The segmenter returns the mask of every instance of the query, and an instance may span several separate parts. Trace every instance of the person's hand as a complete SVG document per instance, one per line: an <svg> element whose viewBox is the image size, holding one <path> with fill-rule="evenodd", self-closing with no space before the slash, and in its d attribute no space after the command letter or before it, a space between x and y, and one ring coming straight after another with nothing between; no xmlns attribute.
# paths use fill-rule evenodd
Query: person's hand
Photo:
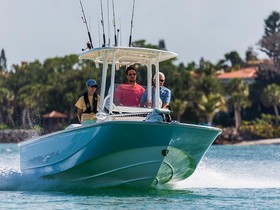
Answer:
<svg viewBox="0 0 280 210"><path fill-rule="evenodd" d="M152 102L150 101L148 101L144 103L144 106L150 108L152 107Z"/></svg>

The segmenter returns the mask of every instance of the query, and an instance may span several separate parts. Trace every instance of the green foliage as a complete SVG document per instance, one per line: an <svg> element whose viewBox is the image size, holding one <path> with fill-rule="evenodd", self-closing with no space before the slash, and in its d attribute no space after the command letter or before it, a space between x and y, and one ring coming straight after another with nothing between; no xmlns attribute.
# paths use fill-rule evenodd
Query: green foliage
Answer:
<svg viewBox="0 0 280 210"><path fill-rule="evenodd" d="M13 107L14 101L15 96L13 92L13 91L10 90L6 88L0 88L0 102L1 106L0 113L0 123L5 123L12 127L14 126L14 122L12 118L13 112L14 114L14 105Z"/></svg>
<svg viewBox="0 0 280 210"><path fill-rule="evenodd" d="M218 93L214 94L215 93L211 93L207 95L202 95L197 104L198 105L198 109L202 116L205 116L208 124L211 125L214 117L218 112L227 110L225 99L222 95Z"/></svg>
<svg viewBox="0 0 280 210"><path fill-rule="evenodd" d="M1 50L0 59L0 72L3 71L7 70L7 61L4 49Z"/></svg>
<svg viewBox="0 0 280 210"><path fill-rule="evenodd" d="M255 135L256 136L260 138L266 138L264 139L271 138L279 138L280 134L280 126L274 125L273 120L274 122L275 118L274 116L262 114L262 115L260 119L258 117L256 120L252 121L244 121L243 124L240 129L241 131L245 131Z"/></svg>
<svg viewBox="0 0 280 210"><path fill-rule="evenodd" d="M280 86L275 84L270 84L272 85L268 85L264 90L261 97L262 103L266 106L280 106Z"/></svg>
<svg viewBox="0 0 280 210"><path fill-rule="evenodd" d="M260 48L261 46L261 51L265 52L274 62L278 67L279 69L280 65L280 14L277 12L272 12L272 13L265 21L265 32L262 38L259 42Z"/></svg>
<svg viewBox="0 0 280 210"><path fill-rule="evenodd" d="M239 69L244 66L244 61L243 61L238 53L239 52L233 51L232 52L225 54L225 61L230 61L231 65L234 69Z"/></svg>
<svg viewBox="0 0 280 210"><path fill-rule="evenodd" d="M144 40L139 40L132 42L132 46L135 47L142 47L146 48L159 49L159 46L158 45L146 44L146 40L142 39Z"/></svg>
<svg viewBox="0 0 280 210"><path fill-rule="evenodd" d="M227 92L229 95L227 101L229 105L233 106L234 111L235 115L235 128L239 129L239 128L241 125L241 114L242 108L245 108L251 106L251 102L248 98L249 94L249 85L242 80L237 78L232 80L231 80L227 86L226 85Z"/></svg>
<svg viewBox="0 0 280 210"><path fill-rule="evenodd" d="M176 118L175 119L179 121L180 121L181 117L185 111L188 105L188 101L183 101L180 99L175 99L171 101L170 105L172 108L172 110L174 114L172 114L176 116Z"/></svg>
<svg viewBox="0 0 280 210"><path fill-rule="evenodd" d="M254 52L253 47L249 47L246 52L245 54L246 58L245 57L246 62L256 62L258 60L256 52Z"/></svg>
<svg viewBox="0 0 280 210"><path fill-rule="evenodd" d="M1 105L8 108L12 108L11 112L14 110L21 114L21 125L32 128L33 127L32 122L35 122L39 120L33 119L39 117L37 113L43 114L50 111L55 110L69 114L70 120L75 116L74 104L78 97L83 93L85 86L85 81L90 77L96 78L98 82L100 78L99 71L95 71L96 69L92 65L92 63L88 62L79 61L77 55L70 55L63 57L59 57L46 59L43 64L36 60L36 61L29 63L24 63L20 65L14 65L12 70L4 82L5 89L2 88L0 92L1 98ZM8 90L14 98L9 97ZM1 109L2 112L8 112L4 109ZM16 118L20 116L18 114L13 117ZM24 124L28 121L28 125Z"/></svg>
<svg viewBox="0 0 280 210"><path fill-rule="evenodd" d="M39 133L42 133L43 132L43 128L37 125L36 124L33 128L33 130L34 130Z"/></svg>
<svg viewBox="0 0 280 210"><path fill-rule="evenodd" d="M8 126L5 124L0 124L0 130L8 129Z"/></svg>
<svg viewBox="0 0 280 210"><path fill-rule="evenodd" d="M275 110L271 105L267 104L266 100L263 95L264 93L265 88L272 84L280 85L280 72L274 64L263 64L259 66L255 80L255 83L251 85L250 90L250 99L252 102L253 106L258 107L262 105L264 105L268 107L270 106ZM263 110L257 109L254 111L254 115L259 117Z"/></svg>
<svg viewBox="0 0 280 210"><path fill-rule="evenodd" d="M269 15L270 16L266 19L265 20L265 36L270 36L274 34L275 33L279 33L280 31L280 14L278 12L274 11Z"/></svg>
<svg viewBox="0 0 280 210"><path fill-rule="evenodd" d="M272 85L268 85L264 90L261 96L261 100L264 105L267 106L272 106L274 109L275 114L276 118L276 125L278 125L278 121L279 115L278 106L280 106L280 86L275 84L270 84Z"/></svg>

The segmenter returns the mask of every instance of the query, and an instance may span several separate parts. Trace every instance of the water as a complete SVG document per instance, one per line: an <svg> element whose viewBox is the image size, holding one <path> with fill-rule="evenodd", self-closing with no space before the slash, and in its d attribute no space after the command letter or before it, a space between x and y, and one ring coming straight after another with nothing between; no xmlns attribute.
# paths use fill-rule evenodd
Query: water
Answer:
<svg viewBox="0 0 280 210"><path fill-rule="evenodd" d="M212 146L193 175L188 179L173 186L167 186L163 189L143 190L119 188L113 189L85 190L70 186L66 183L59 183L23 176L19 169L19 156L18 149L16 144L0 144L0 209L114 209L279 209L280 201L280 145L252 146Z"/></svg>

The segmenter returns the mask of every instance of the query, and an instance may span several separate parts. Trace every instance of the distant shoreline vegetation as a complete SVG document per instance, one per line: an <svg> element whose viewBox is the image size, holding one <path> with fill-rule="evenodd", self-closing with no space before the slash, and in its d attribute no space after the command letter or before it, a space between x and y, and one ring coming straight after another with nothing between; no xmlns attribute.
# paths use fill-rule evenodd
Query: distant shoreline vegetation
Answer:
<svg viewBox="0 0 280 210"><path fill-rule="evenodd" d="M39 135L38 131L31 129L3 129L5 130L0 130L0 143L18 143L23 141L29 139L39 136Z"/></svg>

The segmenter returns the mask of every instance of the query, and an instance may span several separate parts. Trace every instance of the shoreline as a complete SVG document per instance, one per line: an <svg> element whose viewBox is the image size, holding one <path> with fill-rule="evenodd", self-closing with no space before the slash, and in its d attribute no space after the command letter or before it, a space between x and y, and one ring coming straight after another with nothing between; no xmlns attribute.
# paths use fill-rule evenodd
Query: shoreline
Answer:
<svg viewBox="0 0 280 210"><path fill-rule="evenodd" d="M280 144L280 138L277 138L273 139L268 139L254 140L242 141L238 143L233 144L233 145L242 146L258 145L269 145Z"/></svg>

